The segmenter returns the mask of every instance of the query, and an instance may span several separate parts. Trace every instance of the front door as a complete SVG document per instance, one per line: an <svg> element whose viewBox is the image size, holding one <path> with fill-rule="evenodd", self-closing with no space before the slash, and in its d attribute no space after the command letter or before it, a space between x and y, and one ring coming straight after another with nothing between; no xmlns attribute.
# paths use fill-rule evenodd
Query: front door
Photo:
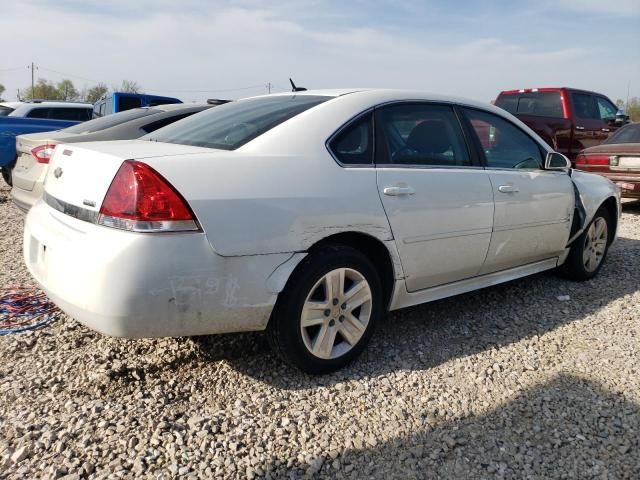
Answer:
<svg viewBox="0 0 640 480"><path fill-rule="evenodd" d="M495 207L493 233L486 261L481 271L482 275L558 256L562 253L569 238L571 222L575 199L572 181L566 172L542 170L544 151L528 134L507 120L484 111L465 108L464 113L477 137L477 143L482 146L488 173L492 187ZM491 132L491 136L487 138L487 132Z"/></svg>
<svg viewBox="0 0 640 480"><path fill-rule="evenodd" d="M475 276L482 268L490 243L493 218L493 197L491 183L488 176L468 149L457 115L451 106L425 103L399 103L376 109L376 161L378 190L393 232L406 276L406 288L411 292Z"/></svg>
<svg viewBox="0 0 640 480"><path fill-rule="evenodd" d="M574 117L574 127L572 152L577 154L580 150L594 146L600 145L609 135L610 128L601 118L598 105L594 96L585 92L571 92L571 98Z"/></svg>

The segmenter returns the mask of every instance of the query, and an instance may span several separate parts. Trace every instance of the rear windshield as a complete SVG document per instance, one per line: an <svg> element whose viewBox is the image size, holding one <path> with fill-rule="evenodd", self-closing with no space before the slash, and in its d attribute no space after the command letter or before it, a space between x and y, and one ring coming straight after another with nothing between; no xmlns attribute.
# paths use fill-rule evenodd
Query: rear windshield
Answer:
<svg viewBox="0 0 640 480"><path fill-rule="evenodd" d="M4 116L8 116L14 109L10 107L4 106L0 106L0 117Z"/></svg>
<svg viewBox="0 0 640 480"><path fill-rule="evenodd" d="M560 92L529 92L527 93L501 94L496 101L497 106L513 114L522 114L558 118L563 118L562 103L561 104Z"/></svg>
<svg viewBox="0 0 640 480"><path fill-rule="evenodd" d="M328 96L298 95L293 94L285 96L268 96L231 102L203 112L163 128L142 138L155 141L228 150L234 150L289 119L332 98Z"/></svg>
<svg viewBox="0 0 640 480"><path fill-rule="evenodd" d="M607 144L613 144L636 143L640 143L640 123L626 125L619 129L606 140L602 143Z"/></svg>
<svg viewBox="0 0 640 480"><path fill-rule="evenodd" d="M141 108L117 113L94 119L70 127L64 130L67 133L77 134L84 133L90 133L95 132L109 128L114 127L129 121L163 112L162 110L146 108Z"/></svg>

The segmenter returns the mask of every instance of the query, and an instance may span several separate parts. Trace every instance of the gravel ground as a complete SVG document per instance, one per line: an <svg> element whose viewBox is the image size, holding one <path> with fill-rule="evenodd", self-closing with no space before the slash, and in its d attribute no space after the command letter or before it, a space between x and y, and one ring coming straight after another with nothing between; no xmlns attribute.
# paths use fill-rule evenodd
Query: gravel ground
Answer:
<svg viewBox="0 0 640 480"><path fill-rule="evenodd" d="M0 477L13 478L430 478L639 478L640 467L640 202L626 203L619 238L598 278L582 284L570 283L549 273L391 314L382 322L367 352L352 366L329 376L311 378L285 366L271 354L262 334L240 334L191 339L121 340L97 335L67 317L38 332L0 337ZM32 283L23 265L21 253L22 215L8 202L8 188L0 190L0 286Z"/></svg>

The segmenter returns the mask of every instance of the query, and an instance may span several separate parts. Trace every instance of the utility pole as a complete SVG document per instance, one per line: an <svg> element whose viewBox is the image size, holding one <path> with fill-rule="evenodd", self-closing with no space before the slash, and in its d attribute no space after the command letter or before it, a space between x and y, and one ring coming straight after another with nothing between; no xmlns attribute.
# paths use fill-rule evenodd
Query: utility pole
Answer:
<svg viewBox="0 0 640 480"><path fill-rule="evenodd" d="M37 67L36 68L33 61L31 64L31 66L27 66L28 70L30 67L31 71L31 84L32 88L31 93L31 100L35 99L34 98L34 88L35 84L34 79L34 72Z"/></svg>
<svg viewBox="0 0 640 480"><path fill-rule="evenodd" d="M271 82L268 82L267 87L266 85L267 89L267 93L270 94L271 94Z"/></svg>

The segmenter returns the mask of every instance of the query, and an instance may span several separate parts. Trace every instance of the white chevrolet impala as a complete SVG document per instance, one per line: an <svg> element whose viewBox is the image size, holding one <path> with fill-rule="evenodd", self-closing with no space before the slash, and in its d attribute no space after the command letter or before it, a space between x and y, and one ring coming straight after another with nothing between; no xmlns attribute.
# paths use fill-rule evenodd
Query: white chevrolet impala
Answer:
<svg viewBox="0 0 640 480"><path fill-rule="evenodd" d="M569 279L584 280L595 277L615 236L620 213L619 191L606 178L572 170L565 157L554 152L529 128L502 109L476 102L409 91L375 90L293 92L252 98L223 105L168 126L140 140L59 145L51 161L43 198L27 215L23 250L29 271L56 304L74 318L103 334L125 337L184 336L267 329L275 350L288 362L310 373L329 372L346 364L364 349L382 313L469 291L558 267Z"/></svg>

